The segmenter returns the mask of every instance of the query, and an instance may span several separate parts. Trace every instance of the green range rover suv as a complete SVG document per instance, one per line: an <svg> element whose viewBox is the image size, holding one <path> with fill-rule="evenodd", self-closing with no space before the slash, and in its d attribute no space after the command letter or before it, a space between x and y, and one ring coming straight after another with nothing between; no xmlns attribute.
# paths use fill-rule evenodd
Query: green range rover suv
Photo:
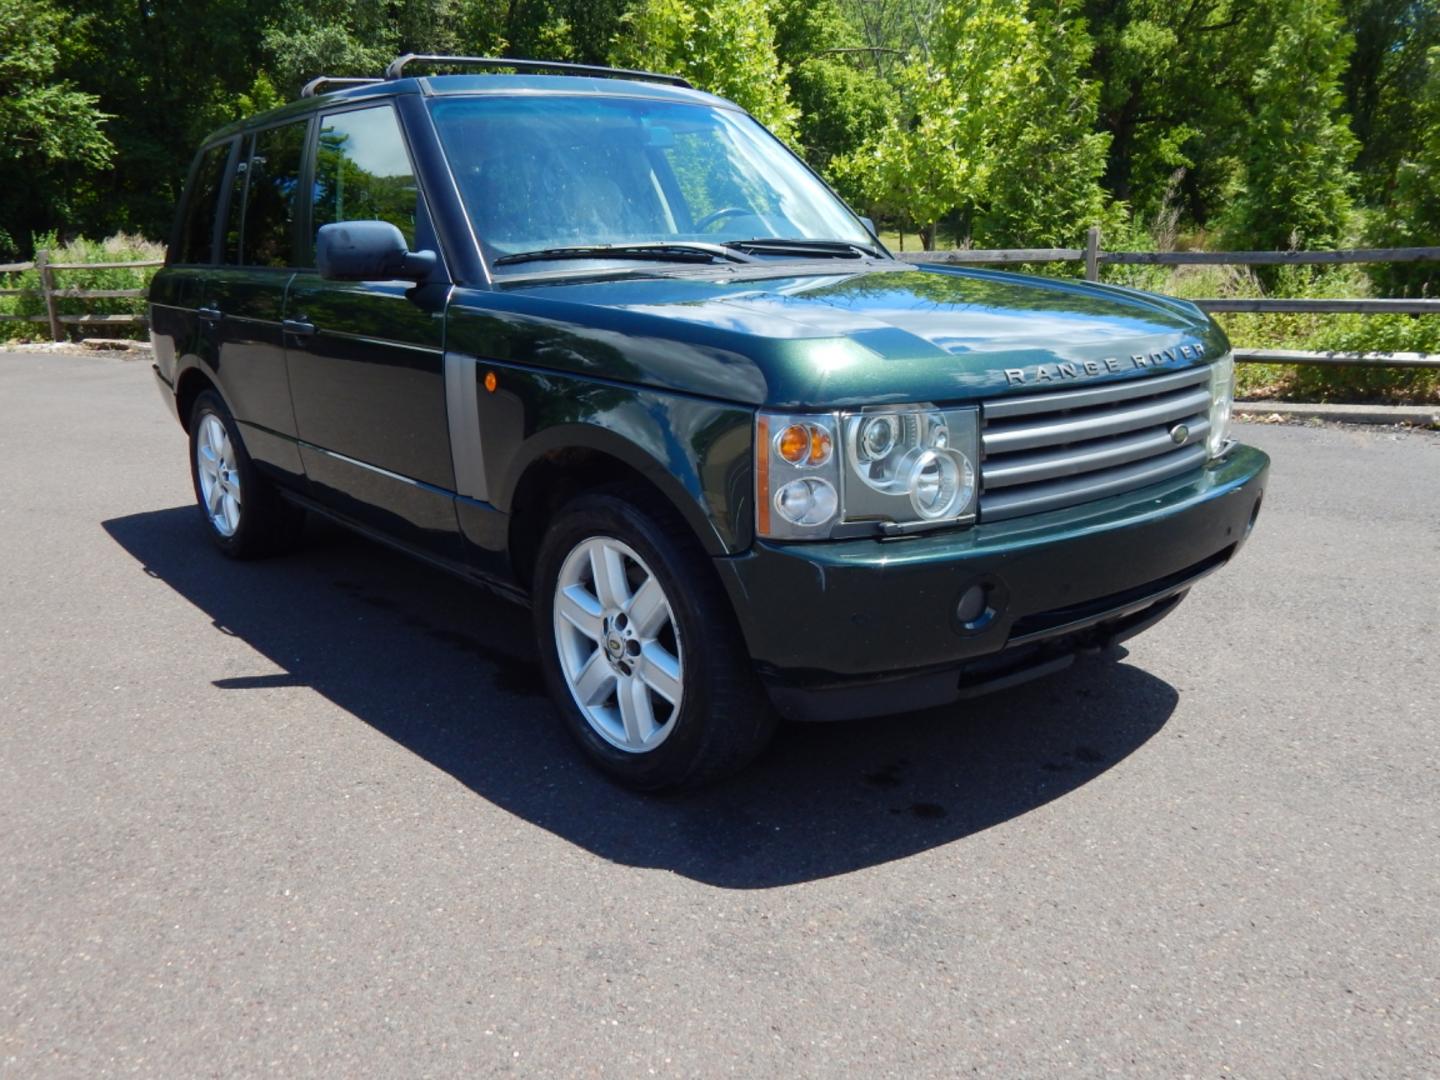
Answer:
<svg viewBox="0 0 1440 1080"><path fill-rule="evenodd" d="M168 257L150 293L157 380L189 437L194 489L208 533L225 554L248 559L295 543L307 510L325 515L530 606L543 667L560 716L590 759L620 781L646 790L695 784L737 768L762 749L779 718L844 719L947 704L1057 669L1154 624L1244 543L1260 508L1269 459L1229 439L1234 364L1223 331L1192 304L1114 287L901 262L803 163L738 107L665 76L554 64L409 56L375 80L315 80L295 103L213 133L195 157Z"/></svg>

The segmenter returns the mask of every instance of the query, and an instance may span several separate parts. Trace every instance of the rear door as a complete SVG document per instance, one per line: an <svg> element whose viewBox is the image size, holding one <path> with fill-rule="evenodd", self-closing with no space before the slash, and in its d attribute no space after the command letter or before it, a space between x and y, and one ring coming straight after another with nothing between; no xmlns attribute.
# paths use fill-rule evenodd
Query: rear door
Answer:
<svg viewBox="0 0 1440 1080"><path fill-rule="evenodd" d="M151 335L157 369L173 387L182 367L197 361L213 369L215 356L207 354L197 309L201 306L206 282L214 269L221 222L218 213L239 140L233 138L205 148L197 155L187 182L184 203L171 240L166 266L153 279L149 291Z"/></svg>
<svg viewBox="0 0 1440 1080"><path fill-rule="evenodd" d="M228 198L228 210L220 239L221 262L206 278L200 317L217 355L216 373L252 458L263 468L293 484L303 481L303 469L296 443L297 434L287 378L283 324L286 291L296 271L303 162L312 120L308 117L264 128L245 136Z"/></svg>
<svg viewBox="0 0 1440 1080"><path fill-rule="evenodd" d="M289 377L302 454L312 494L354 519L415 545L458 560L460 552L453 500L454 481L447 424L443 335L447 283L325 281L314 268L312 239L322 225L349 220L385 220L399 227L411 249L438 249L419 191L412 160L397 114L389 101L322 112L315 132L309 219L303 265L291 282L286 315Z"/></svg>

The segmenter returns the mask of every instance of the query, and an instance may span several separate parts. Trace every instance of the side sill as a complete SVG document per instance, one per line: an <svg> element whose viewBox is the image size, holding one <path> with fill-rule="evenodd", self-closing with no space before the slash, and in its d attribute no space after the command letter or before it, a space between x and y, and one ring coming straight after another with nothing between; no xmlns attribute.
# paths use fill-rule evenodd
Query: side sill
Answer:
<svg viewBox="0 0 1440 1080"><path fill-rule="evenodd" d="M467 565L424 551L359 522L291 489L282 487L278 489L283 498L298 506L322 516L368 539L426 563L480 587L512 603L528 608L530 604L528 593L518 586L501 578L481 572Z"/></svg>

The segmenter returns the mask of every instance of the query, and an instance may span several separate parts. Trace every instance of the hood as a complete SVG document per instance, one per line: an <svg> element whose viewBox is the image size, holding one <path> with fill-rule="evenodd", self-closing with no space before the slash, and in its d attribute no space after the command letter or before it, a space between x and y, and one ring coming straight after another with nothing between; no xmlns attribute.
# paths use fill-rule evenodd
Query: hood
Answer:
<svg viewBox="0 0 1440 1080"><path fill-rule="evenodd" d="M452 305L451 348L736 401L780 407L832 407L908 401L951 402L1143 375L1154 368L1174 369L1211 361L1229 346L1213 321L1189 303L1114 287L999 272L922 267L877 259L844 271L833 261L708 267L656 277L639 272L605 280L564 278L460 295Z"/></svg>

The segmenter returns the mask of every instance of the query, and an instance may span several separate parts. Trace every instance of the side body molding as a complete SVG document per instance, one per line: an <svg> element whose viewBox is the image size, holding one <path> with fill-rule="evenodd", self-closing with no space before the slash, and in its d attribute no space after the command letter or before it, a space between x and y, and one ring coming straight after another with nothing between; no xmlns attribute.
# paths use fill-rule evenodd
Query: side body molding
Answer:
<svg viewBox="0 0 1440 1080"><path fill-rule="evenodd" d="M475 357L455 352L447 352L444 357L446 406L452 459L457 495L482 502L490 501L486 475L483 441L481 437L478 402L479 386L479 366Z"/></svg>

